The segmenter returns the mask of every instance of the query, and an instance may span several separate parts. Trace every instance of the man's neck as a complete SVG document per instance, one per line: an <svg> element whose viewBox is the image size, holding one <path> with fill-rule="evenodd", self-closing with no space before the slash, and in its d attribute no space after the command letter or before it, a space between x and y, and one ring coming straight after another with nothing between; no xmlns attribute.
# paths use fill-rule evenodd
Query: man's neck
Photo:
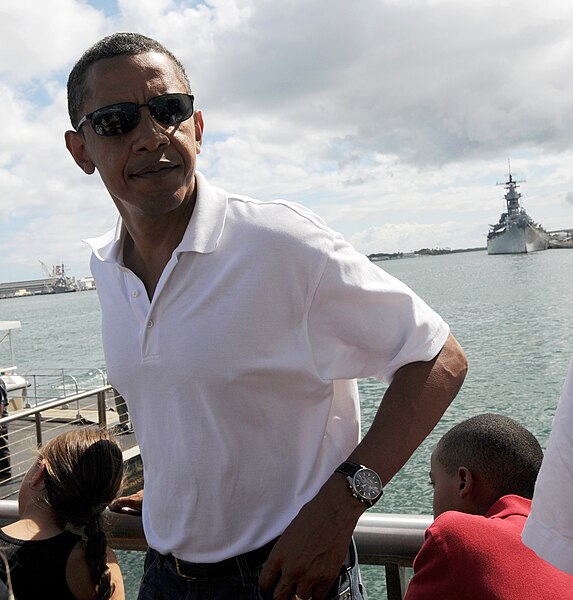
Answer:
<svg viewBox="0 0 573 600"><path fill-rule="evenodd" d="M124 219L124 224L126 231L123 248L123 259L124 265L136 274L145 285L149 298L152 298L162 273L174 251L179 245L185 233L195 205L195 198L181 204L181 210L174 211L168 215L155 218L149 217L140 217L136 219Z"/></svg>

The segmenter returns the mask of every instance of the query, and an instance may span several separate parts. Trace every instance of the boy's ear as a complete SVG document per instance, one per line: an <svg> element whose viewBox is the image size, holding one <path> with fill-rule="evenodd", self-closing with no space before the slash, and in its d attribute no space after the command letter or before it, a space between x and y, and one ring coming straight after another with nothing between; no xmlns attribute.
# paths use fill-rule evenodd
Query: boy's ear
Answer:
<svg viewBox="0 0 573 600"><path fill-rule="evenodd" d="M86 174L90 175L95 172L95 166L89 156L86 146L84 136L78 132L69 130L64 133L66 147L78 165Z"/></svg>
<svg viewBox="0 0 573 600"><path fill-rule="evenodd" d="M472 494L474 487L474 480L473 476L471 472L468 468L462 466L459 467L457 472L458 484L458 494L461 499L464 499L468 497Z"/></svg>

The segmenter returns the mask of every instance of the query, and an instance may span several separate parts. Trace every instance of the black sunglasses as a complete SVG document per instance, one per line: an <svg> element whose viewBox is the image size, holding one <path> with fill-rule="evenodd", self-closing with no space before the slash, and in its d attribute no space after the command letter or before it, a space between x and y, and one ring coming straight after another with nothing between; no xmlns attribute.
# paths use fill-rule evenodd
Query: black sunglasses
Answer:
<svg viewBox="0 0 573 600"><path fill-rule="evenodd" d="M186 120L191 117L194 111L193 103L195 99L193 95L182 93L174 93L154 97L144 104L140 104L129 102L120 103L100 108L88 114L81 118L76 128L78 132L85 121L89 121L95 133L101 136L115 136L127 133L135 128L141 119L139 109L143 107L149 107L151 115L155 120L164 125L174 125Z"/></svg>

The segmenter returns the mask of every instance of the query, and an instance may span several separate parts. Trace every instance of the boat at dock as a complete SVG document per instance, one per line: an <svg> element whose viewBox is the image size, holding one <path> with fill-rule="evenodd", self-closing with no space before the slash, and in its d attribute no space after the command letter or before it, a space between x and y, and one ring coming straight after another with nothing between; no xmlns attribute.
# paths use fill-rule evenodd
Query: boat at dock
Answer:
<svg viewBox="0 0 573 600"><path fill-rule="evenodd" d="M514 254L529 253L548 249L549 243L549 234L539 224L535 223L520 204L521 194L517 190L521 181L515 181L512 176L511 170L509 166L508 179L505 183L497 185L504 185L506 190L504 197L506 202L506 212L502 213L497 224L490 225L490 230L487 235L487 254Z"/></svg>
<svg viewBox="0 0 573 600"><path fill-rule="evenodd" d="M7 359L0 354L0 361L4 360L9 360L9 365L4 365L0 362L0 376L4 382L9 398L22 394L29 385L26 378L17 373L17 367L15 363L12 332L22 327L20 321L0 321L0 345L4 344L8 346Z"/></svg>
<svg viewBox="0 0 573 600"><path fill-rule="evenodd" d="M53 290L55 294L63 293L67 293L74 292L78 291L78 286L75 280L71 278L66 275L63 262L61 265L55 265L53 268L52 275L55 279L55 282L53 286Z"/></svg>
<svg viewBox="0 0 573 600"><path fill-rule="evenodd" d="M56 294L74 292L83 289L95 289L95 285L88 281L83 288L81 288L75 277L66 275L64 264L54 265L50 271L44 262L40 261L45 278L40 279L0 283L0 299L4 298L25 297L39 295Z"/></svg>

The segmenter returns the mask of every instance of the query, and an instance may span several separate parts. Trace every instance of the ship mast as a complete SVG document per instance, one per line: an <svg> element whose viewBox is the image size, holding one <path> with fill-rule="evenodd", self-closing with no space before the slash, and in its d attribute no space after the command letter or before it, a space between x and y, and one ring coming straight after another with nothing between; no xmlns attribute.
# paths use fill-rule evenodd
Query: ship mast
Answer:
<svg viewBox="0 0 573 600"><path fill-rule="evenodd" d="M504 185L507 191L508 192L504 195L506 202L508 219L517 218L520 212L520 205L519 201L521 197L521 193L517 192L518 184L526 180L515 181L512 176L511 169L510 160L508 157L508 180L503 183L499 183L496 185Z"/></svg>

